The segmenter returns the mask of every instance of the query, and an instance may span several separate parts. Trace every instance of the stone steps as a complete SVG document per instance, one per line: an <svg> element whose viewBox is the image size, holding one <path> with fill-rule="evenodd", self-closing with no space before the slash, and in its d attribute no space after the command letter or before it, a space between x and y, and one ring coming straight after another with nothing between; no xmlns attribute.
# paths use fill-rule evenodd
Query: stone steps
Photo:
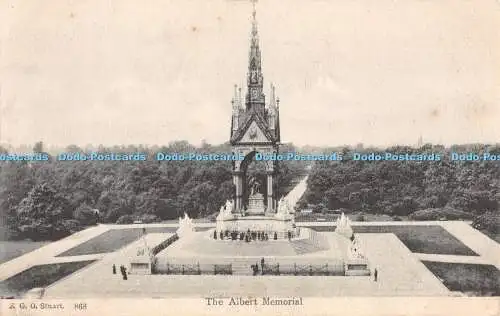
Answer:
<svg viewBox="0 0 500 316"><path fill-rule="evenodd" d="M310 243L302 241L299 241L297 242L292 243L292 246L297 254L302 254L311 252L311 248L315 246L310 244Z"/></svg>
<svg viewBox="0 0 500 316"><path fill-rule="evenodd" d="M309 253L317 251L325 250L329 248L328 241L321 235L314 231L310 230L310 238L306 239L298 240L292 240L291 244L293 248L298 255Z"/></svg>
<svg viewBox="0 0 500 316"><path fill-rule="evenodd" d="M234 258L229 261L232 265L232 271L233 275L252 275L253 273L251 266L252 265L257 263L255 259L253 258Z"/></svg>

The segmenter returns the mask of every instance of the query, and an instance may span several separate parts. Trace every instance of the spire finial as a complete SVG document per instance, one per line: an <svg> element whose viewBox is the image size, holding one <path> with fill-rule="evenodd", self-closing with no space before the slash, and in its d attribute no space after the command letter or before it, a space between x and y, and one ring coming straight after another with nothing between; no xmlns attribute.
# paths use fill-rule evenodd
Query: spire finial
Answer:
<svg viewBox="0 0 500 316"><path fill-rule="evenodd" d="M238 88L236 84L234 84L234 94L232 99L231 104L234 106L238 104L238 95L237 90Z"/></svg>
<svg viewBox="0 0 500 316"><path fill-rule="evenodd" d="M265 103L264 96L262 92L263 84L263 78L261 64L261 54L259 46L259 40L257 27L256 12L255 5L257 1L255 0L251 0L253 7L251 36L250 45L249 60L247 78L247 84L248 88L246 100L246 109L259 109L264 111ZM253 105L254 103L258 103L255 108Z"/></svg>
<svg viewBox="0 0 500 316"><path fill-rule="evenodd" d="M253 17L252 24L252 35L255 36L257 35L257 29L256 12L256 0L251 0L253 8L252 17Z"/></svg>
<svg viewBox="0 0 500 316"><path fill-rule="evenodd" d="M270 105L274 106L276 105L275 88L274 84L272 83L270 84L271 94L271 98L270 103L271 101Z"/></svg>

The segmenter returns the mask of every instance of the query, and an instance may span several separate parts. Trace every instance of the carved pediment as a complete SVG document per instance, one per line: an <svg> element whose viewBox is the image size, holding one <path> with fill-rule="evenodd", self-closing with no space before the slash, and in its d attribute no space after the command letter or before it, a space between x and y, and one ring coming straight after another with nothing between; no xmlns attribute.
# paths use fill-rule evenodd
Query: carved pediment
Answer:
<svg viewBox="0 0 500 316"><path fill-rule="evenodd" d="M265 134L255 121L252 121L248 128L243 132L242 137L237 141L244 143L260 143L271 142L271 141Z"/></svg>
<svg viewBox="0 0 500 316"><path fill-rule="evenodd" d="M232 139L232 143L273 143L274 139L271 133L267 130L267 126L257 114L252 114L246 121L240 129L234 134Z"/></svg>

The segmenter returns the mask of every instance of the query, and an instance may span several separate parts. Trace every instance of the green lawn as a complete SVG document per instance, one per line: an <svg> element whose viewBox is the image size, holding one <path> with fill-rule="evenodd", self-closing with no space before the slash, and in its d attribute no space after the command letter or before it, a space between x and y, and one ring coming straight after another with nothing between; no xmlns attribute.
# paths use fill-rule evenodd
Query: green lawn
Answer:
<svg viewBox="0 0 500 316"><path fill-rule="evenodd" d="M15 258L39 248L49 243L50 242L43 242L21 241L0 241L0 264L8 261Z"/></svg>
<svg viewBox="0 0 500 316"><path fill-rule="evenodd" d="M60 254L56 257L72 256L94 254L113 252L133 242L142 236L143 228L136 228L111 229ZM146 233L174 233L177 228L163 227L150 227L146 229Z"/></svg>
<svg viewBox="0 0 500 316"><path fill-rule="evenodd" d="M143 230L142 226L137 228L111 229L58 255L57 257L73 256L106 253L113 252L133 242L142 236ZM175 227L146 227L146 233L175 233L178 229ZM204 231L210 228L203 227L196 228L195 231Z"/></svg>
<svg viewBox="0 0 500 316"><path fill-rule="evenodd" d="M477 256L477 254L440 226L434 225L428 226L399 225L395 226L352 226L355 233L393 233L413 252L420 253L435 254ZM316 231L335 231L335 226L309 226Z"/></svg>
<svg viewBox="0 0 500 316"><path fill-rule="evenodd" d="M484 230L480 230L480 231L491 239L497 242L498 243L500 243L500 233L496 233L483 229Z"/></svg>
<svg viewBox="0 0 500 316"><path fill-rule="evenodd" d="M335 222L340 215L339 213L327 212L329 213L305 213L297 212L295 216L296 222L314 222L319 221ZM380 222L390 222L395 221L394 217L384 214L371 214L360 212L356 212L347 214L352 221L360 221L371 222L375 221ZM402 216L398 216L398 219L403 221L408 220L408 217ZM363 216L363 220L358 219Z"/></svg>
<svg viewBox="0 0 500 316"><path fill-rule="evenodd" d="M495 266L491 265L468 264L458 263L449 263L422 261L429 270L442 280L443 284L451 291L459 291L471 296L500 296L500 272Z"/></svg>
<svg viewBox="0 0 500 316"><path fill-rule="evenodd" d="M12 295L15 296L19 296L33 288L46 287L55 282L65 277L95 261L84 261L63 263L40 265L34 266L5 280L0 283L0 294L4 296Z"/></svg>

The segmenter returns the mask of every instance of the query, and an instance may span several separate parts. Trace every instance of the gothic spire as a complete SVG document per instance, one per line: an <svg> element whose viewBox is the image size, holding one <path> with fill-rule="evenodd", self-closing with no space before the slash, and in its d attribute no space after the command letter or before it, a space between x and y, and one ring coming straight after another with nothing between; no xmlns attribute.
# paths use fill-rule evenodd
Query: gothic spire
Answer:
<svg viewBox="0 0 500 316"><path fill-rule="evenodd" d="M263 87L263 78L261 66L261 53L259 45L259 41L257 25L255 4L257 0L253 0L252 24L250 48L249 59L249 64L247 82L248 85L247 100L246 104L248 109L259 109L263 110L264 106L264 96L262 91Z"/></svg>
<svg viewBox="0 0 500 316"><path fill-rule="evenodd" d="M257 25L256 15L255 0L253 0L252 24L251 39L250 53L249 64L249 71L256 70L260 72L261 68L261 54L259 44L259 39Z"/></svg>
<svg viewBox="0 0 500 316"><path fill-rule="evenodd" d="M253 17L252 22L252 41L257 41L257 47L258 45L258 31L257 27L256 14L255 1L252 1L253 5L253 9L252 16Z"/></svg>

